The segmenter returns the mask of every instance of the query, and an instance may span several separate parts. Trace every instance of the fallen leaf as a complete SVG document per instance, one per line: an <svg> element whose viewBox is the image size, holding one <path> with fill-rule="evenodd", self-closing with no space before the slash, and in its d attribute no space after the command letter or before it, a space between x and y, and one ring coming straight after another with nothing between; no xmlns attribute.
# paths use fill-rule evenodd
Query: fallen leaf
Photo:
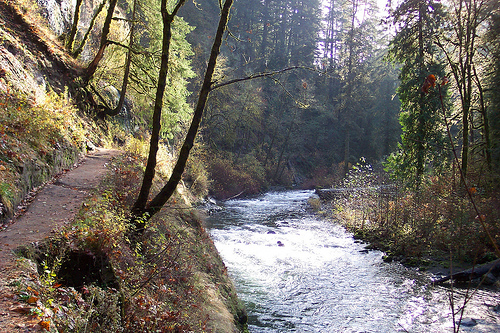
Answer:
<svg viewBox="0 0 500 333"><path fill-rule="evenodd" d="M26 302L29 304L35 304L38 300L40 298L33 296L31 296L31 298L30 296Z"/></svg>
<svg viewBox="0 0 500 333"><path fill-rule="evenodd" d="M38 323L38 325L39 325L43 328L48 331L50 331L50 321L45 321L43 320Z"/></svg>
<svg viewBox="0 0 500 333"><path fill-rule="evenodd" d="M27 289L27 290L31 292L36 296L40 295L39 294L38 291L34 290L32 287L28 286Z"/></svg>

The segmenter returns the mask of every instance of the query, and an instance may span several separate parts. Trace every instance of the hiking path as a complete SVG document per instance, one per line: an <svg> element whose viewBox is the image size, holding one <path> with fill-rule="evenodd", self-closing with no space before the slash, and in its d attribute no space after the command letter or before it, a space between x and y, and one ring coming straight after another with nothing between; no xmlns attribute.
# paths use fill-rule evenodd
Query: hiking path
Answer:
<svg viewBox="0 0 500 333"><path fill-rule="evenodd" d="M40 190L36 194L23 213L16 216L4 230L0 231L0 332L39 332L40 327L26 316L21 313L22 304L13 292L13 288L9 286L9 282L23 274L16 265L16 255L13 251L19 247L42 241L51 236L55 230L59 229L71 223L78 212L83 202L99 184L108 170L107 166L112 158L120 154L120 150L98 148L95 152L91 153L83 158L76 168L55 177Z"/></svg>

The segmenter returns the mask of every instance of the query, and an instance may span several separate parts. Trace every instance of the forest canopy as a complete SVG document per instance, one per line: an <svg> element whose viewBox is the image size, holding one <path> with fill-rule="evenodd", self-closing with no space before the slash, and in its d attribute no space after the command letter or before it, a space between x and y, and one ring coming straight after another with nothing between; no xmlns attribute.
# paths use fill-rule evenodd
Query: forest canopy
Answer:
<svg viewBox="0 0 500 333"><path fill-rule="evenodd" d="M328 187L338 183L362 157L378 167L384 165L394 179L416 189L427 176L448 171L454 163L451 151L455 146L459 151L460 167L466 175L476 175L487 169L492 178L500 162L498 125L498 14L498 4L493 0L459 1L406 0L379 4L369 0L251 0L233 2L213 80L213 85L204 112L198 142L212 179L214 192L221 197L255 193L271 186ZM187 128L205 67L220 9L219 1L210 0L202 2L184 1L172 23L172 40L162 116L161 138L172 148L178 147ZM158 1L137 0L137 11L132 3L124 1L117 3L125 19L112 21L110 36L121 41L108 42L107 60L97 71L90 84L98 87L103 82L116 86L127 51L123 36L117 35L118 23L135 32L129 40L130 65L128 100L134 105L132 117L137 124L151 126L153 89L157 84L154 72L160 69L161 15ZM441 88L421 89L429 75L434 75ZM68 45L80 45L84 36L77 35ZM167 9L172 10L176 2L167 0ZM452 142L447 138L446 123L450 128ZM134 11L138 18L130 20Z"/></svg>

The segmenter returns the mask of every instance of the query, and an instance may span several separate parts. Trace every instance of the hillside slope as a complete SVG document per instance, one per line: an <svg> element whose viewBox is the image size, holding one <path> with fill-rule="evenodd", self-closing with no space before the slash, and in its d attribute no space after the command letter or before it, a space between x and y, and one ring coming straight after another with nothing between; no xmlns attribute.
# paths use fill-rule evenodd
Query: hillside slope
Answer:
<svg viewBox="0 0 500 333"><path fill-rule="evenodd" d="M70 100L73 77L77 76L79 69L72 59L66 55L60 45L41 29L40 25L29 22L29 16L9 1L0 0L0 100L0 166L0 224L13 216L14 210L28 192L47 181L54 175L73 166L86 150L86 141L89 133L84 130L86 126L85 121L77 115L77 111Z"/></svg>
<svg viewBox="0 0 500 333"><path fill-rule="evenodd" d="M3 270L0 298L6 305L0 309L0 332L59 331L72 332L90 329L94 332L236 332L246 330L246 316L223 262L203 226L203 220L191 205L187 191L181 188L167 208L153 218L142 236L133 235L127 214L140 186L144 160L142 156L127 153L110 163L108 174L76 213L76 218L54 232L49 239L41 239L15 251L20 255L15 268ZM87 150L88 141L98 142L106 136L76 107L73 80L79 76L80 68L64 51L55 38L31 17L33 13L5 0L0 1L0 240L6 239L1 229L25 209L15 209L29 192L47 182L56 174L72 167ZM36 233L36 224L31 231Z"/></svg>
<svg viewBox="0 0 500 333"><path fill-rule="evenodd" d="M12 1L0 0L0 33L2 37L0 41L0 69L3 80L0 80L0 89L4 91L9 88L17 90L33 96L37 102L43 99L48 88L60 93L69 86L78 71L78 66L64 51L62 47L50 36L48 31L44 31L42 26L37 26L29 21L29 16L26 9L20 9Z"/></svg>

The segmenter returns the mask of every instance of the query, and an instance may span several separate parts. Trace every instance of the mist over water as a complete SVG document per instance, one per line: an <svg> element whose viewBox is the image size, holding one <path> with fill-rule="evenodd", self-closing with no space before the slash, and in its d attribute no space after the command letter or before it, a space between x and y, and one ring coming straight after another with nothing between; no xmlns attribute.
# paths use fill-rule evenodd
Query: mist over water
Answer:
<svg viewBox="0 0 500 333"><path fill-rule="evenodd" d="M240 298L245 302L249 316L249 328L251 332L406 332L453 332L453 326L447 288L429 286L429 276L414 269L408 269L397 263L386 263L382 261L382 251L364 251L365 244L357 243L342 227L314 216L307 208L307 199L314 193L309 190L269 193L254 199L226 201L222 209L211 212L207 225L211 235L228 268L229 273L236 285ZM499 294L482 290L468 307L465 316L466 320L475 319L478 324L472 327L464 327L462 332L500 332L500 317L487 305L498 304ZM457 301L463 298L457 294Z"/></svg>

